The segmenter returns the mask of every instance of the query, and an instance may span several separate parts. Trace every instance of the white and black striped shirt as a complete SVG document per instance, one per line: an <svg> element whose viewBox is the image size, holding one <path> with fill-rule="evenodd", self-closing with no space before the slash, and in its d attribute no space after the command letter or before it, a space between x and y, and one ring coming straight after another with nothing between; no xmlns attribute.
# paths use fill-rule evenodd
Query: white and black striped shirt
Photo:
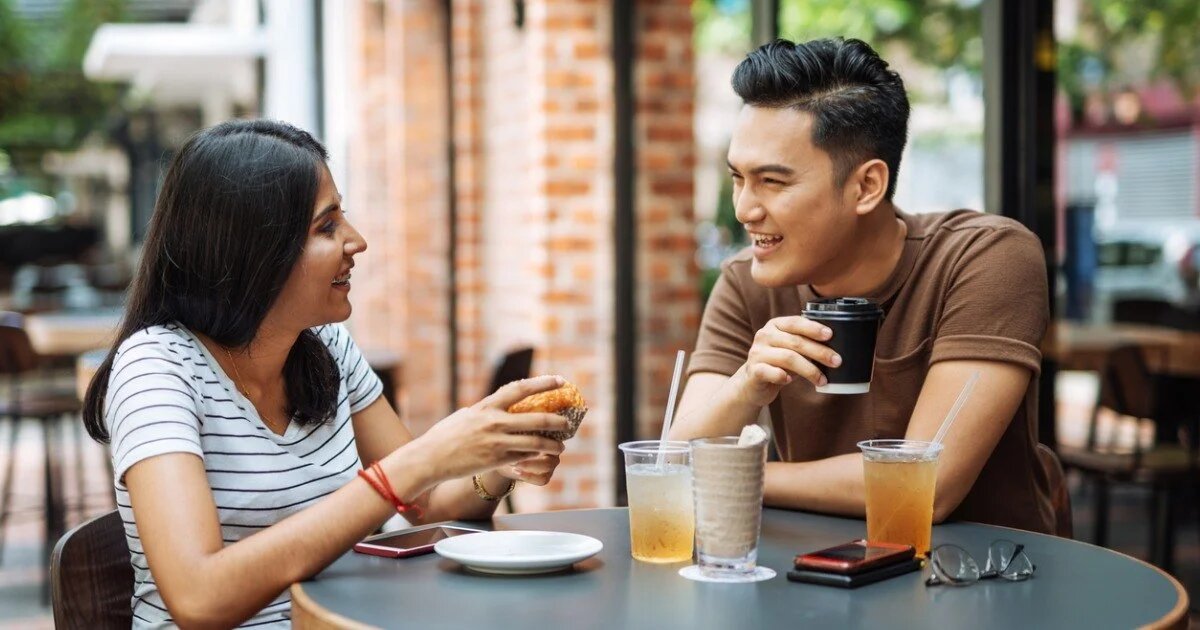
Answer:
<svg viewBox="0 0 1200 630"><path fill-rule="evenodd" d="M282 436L268 430L253 407L196 337L181 325L154 326L137 332L121 344L113 363L104 415L111 435L116 500L125 528L135 579L133 602L133 628L160 628L174 625L158 591L144 555L124 479L125 472L137 462L166 453L192 453L202 458L218 512L224 542L229 545L316 503L353 479L360 466L350 415L370 405L382 392L382 385L343 326L336 324L313 329L328 347L341 373L337 408L333 421L301 428L292 422ZM241 627L290 628L290 599L286 591Z"/></svg>

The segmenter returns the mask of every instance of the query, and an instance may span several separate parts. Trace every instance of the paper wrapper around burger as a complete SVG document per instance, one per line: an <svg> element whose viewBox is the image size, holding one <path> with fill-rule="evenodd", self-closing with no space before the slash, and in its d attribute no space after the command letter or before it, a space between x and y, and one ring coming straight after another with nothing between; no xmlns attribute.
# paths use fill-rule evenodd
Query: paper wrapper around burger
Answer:
<svg viewBox="0 0 1200 630"><path fill-rule="evenodd" d="M559 431L543 431L537 433L546 437L560 441L568 440L574 436L582 422L588 410L585 402L580 392L573 384L568 383L557 389L532 395L520 401L509 407L508 413L528 413L532 412L555 413L567 418L570 426L569 430Z"/></svg>

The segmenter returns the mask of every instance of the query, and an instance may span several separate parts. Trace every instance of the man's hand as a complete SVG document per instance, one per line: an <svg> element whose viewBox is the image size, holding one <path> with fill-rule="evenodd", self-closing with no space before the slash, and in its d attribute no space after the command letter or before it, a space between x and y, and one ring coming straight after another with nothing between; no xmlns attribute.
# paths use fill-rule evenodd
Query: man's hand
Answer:
<svg viewBox="0 0 1200 630"><path fill-rule="evenodd" d="M774 401L782 387L792 382L798 375L817 386L824 385L826 380L817 363L836 369L841 363L841 357L823 343L832 338L832 331L824 325L801 316L786 316L772 319L757 332L745 363L731 379L738 392L738 399L749 406L762 407Z"/></svg>

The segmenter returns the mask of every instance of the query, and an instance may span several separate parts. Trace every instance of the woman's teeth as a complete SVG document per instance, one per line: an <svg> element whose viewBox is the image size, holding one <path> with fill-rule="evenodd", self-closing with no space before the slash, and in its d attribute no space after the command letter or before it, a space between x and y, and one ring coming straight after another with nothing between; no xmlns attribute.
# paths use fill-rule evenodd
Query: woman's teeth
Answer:
<svg viewBox="0 0 1200 630"><path fill-rule="evenodd" d="M344 285L349 283L351 277L351 273L347 272L344 276L340 276L336 278L332 283L334 285Z"/></svg>

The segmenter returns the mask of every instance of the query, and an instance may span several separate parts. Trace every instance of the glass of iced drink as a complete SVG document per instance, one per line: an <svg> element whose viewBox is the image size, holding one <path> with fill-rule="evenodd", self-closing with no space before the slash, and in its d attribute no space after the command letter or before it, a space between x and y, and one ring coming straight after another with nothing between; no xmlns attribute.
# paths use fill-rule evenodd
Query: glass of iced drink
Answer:
<svg viewBox="0 0 1200 630"><path fill-rule="evenodd" d="M724 581L741 581L756 574L758 541L760 533L767 440L765 432L753 441L740 440L736 437L705 438L691 441L696 509L696 541L699 571L708 578Z"/></svg>
<svg viewBox="0 0 1200 630"><path fill-rule="evenodd" d="M694 517L692 495L692 474L690 464L690 450L686 441L666 441L661 448L658 439L624 443L619 446L625 457L626 482L628 498L632 555L634 559L656 563L671 563L685 561L692 559L694 539Z"/></svg>
<svg viewBox="0 0 1200 630"><path fill-rule="evenodd" d="M865 503L868 541L912 545L919 556L926 557L930 550L937 461L943 445L922 441L894 439L859 441L864 460Z"/></svg>

